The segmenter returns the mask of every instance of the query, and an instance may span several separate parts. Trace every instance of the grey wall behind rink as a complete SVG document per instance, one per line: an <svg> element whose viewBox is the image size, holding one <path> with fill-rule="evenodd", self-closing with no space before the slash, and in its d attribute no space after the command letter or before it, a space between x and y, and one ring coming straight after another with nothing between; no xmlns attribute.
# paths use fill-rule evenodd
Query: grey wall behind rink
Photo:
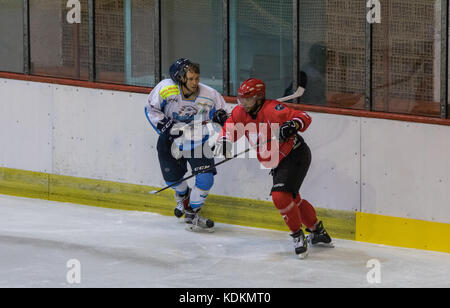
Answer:
<svg viewBox="0 0 450 308"><path fill-rule="evenodd" d="M156 145L157 135L147 121L144 112L147 95L5 79L0 79L0 166L3 167L127 183L162 187L167 186L162 178L157 157ZM301 190L302 196L318 207L450 223L450 127L446 126L316 113L310 113L314 121L304 136L313 153L312 165ZM211 193L215 194L264 200L271 200L269 194L272 184L268 169L262 169L255 158L234 160L218 167L218 175Z"/></svg>

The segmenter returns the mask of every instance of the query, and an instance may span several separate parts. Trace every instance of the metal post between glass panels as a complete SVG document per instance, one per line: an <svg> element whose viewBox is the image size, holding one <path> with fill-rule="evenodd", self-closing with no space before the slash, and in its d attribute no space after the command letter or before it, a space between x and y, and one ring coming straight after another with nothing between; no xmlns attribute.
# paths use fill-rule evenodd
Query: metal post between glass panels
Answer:
<svg viewBox="0 0 450 308"><path fill-rule="evenodd" d="M300 63L299 46L299 0L293 0L292 3L293 20L292 33L293 55L293 60L292 64L293 68L292 75L293 82L292 83L292 88L294 92L297 88L299 84L299 79L298 81ZM295 99L294 102L298 103L300 99Z"/></svg>
<svg viewBox="0 0 450 308"><path fill-rule="evenodd" d="M222 63L223 77L223 95L230 96L230 88L229 59L229 32L230 34L229 27L229 0L222 0L222 29L223 51Z"/></svg>
<svg viewBox="0 0 450 308"><path fill-rule="evenodd" d="M132 5L131 0L124 0L124 23L125 45L125 83L129 85L134 83L132 76Z"/></svg>
<svg viewBox="0 0 450 308"><path fill-rule="evenodd" d="M154 67L155 81L155 85L161 81L162 77L162 72L161 65L162 61L161 56L161 0L155 0L154 5L155 10L154 13L154 62L155 60Z"/></svg>
<svg viewBox="0 0 450 308"><path fill-rule="evenodd" d="M26 74L30 74L31 70L30 51L30 19L29 0L23 0L23 73Z"/></svg>
<svg viewBox="0 0 450 308"><path fill-rule="evenodd" d="M449 113L448 112L448 33L448 26L449 8L447 0L441 0L441 54L440 58L441 62L440 83L440 112L441 118L448 118Z"/></svg>
<svg viewBox="0 0 450 308"><path fill-rule="evenodd" d="M373 27L371 23L367 22L365 24L365 109L369 111L373 111L373 98L372 77L372 53Z"/></svg>
<svg viewBox="0 0 450 308"><path fill-rule="evenodd" d="M239 82L238 71L237 72L238 66L237 41L237 5L238 7L237 0L229 0L228 6L229 24L229 31L228 40L229 50L228 54L229 70L229 83L228 81L229 91L230 95L235 95L238 87Z"/></svg>
<svg viewBox="0 0 450 308"><path fill-rule="evenodd" d="M89 63L88 67L89 73L89 81L95 82L96 78L96 74L95 51L95 1L93 0L89 0L88 2L89 26Z"/></svg>

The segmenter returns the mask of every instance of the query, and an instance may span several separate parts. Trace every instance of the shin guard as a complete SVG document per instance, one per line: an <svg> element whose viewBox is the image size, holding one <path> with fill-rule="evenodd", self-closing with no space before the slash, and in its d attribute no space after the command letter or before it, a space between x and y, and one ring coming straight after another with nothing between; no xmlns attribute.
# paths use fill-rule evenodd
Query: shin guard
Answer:
<svg viewBox="0 0 450 308"><path fill-rule="evenodd" d="M299 208L296 204L292 195L292 193L275 191L272 194L272 198L274 203L276 207L280 212L287 226L288 226L292 233L298 232L301 228L302 222L301 214L300 213Z"/></svg>
<svg viewBox="0 0 450 308"><path fill-rule="evenodd" d="M202 190L197 187L194 187L192 190L190 197L190 207L195 210L202 207L209 193L209 191Z"/></svg>
<svg viewBox="0 0 450 308"><path fill-rule="evenodd" d="M305 199L301 199L300 194L297 194L296 197L295 202L298 207L299 208L302 219L303 224L309 229L313 229L315 225L318 221L314 207L306 200Z"/></svg>
<svg viewBox="0 0 450 308"><path fill-rule="evenodd" d="M185 195L188 191L188 186L187 182L182 182L172 187L173 190L180 196L181 196ZM165 182L168 184L166 185L170 185L173 183L169 182Z"/></svg>
<svg viewBox="0 0 450 308"><path fill-rule="evenodd" d="M201 173L196 176L195 186L192 190L190 198L190 205L192 209L197 209L202 207L214 183L214 175L211 173Z"/></svg>

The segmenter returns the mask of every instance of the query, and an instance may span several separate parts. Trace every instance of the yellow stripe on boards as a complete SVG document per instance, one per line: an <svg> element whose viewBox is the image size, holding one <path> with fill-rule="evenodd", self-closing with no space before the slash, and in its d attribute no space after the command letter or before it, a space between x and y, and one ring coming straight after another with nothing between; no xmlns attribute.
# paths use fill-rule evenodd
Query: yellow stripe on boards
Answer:
<svg viewBox="0 0 450 308"><path fill-rule="evenodd" d="M433 222L413 219L394 217L372 214L358 212L356 215L356 240L358 241L374 243L395 246L445 252L450 253L450 240L447 239L450 237L450 224Z"/></svg>
<svg viewBox="0 0 450 308"><path fill-rule="evenodd" d="M174 193L171 189L156 195L150 195L148 191L160 189L155 187L66 176L4 168L0 168L0 193L3 194L82 204L124 210L145 211L152 212L172 217L175 204ZM203 215L219 223L224 223L275 230L288 231L283 219L271 201L263 201L251 199L213 195L209 195L207 200L202 210ZM323 221L325 226L332 237L354 240L355 236L355 212L332 210L316 208L317 216Z"/></svg>

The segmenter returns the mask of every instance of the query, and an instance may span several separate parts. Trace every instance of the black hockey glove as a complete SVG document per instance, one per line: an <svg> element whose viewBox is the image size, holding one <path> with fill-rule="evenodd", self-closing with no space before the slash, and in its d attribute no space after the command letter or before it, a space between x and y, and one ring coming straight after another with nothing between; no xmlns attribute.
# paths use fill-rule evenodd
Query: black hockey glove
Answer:
<svg viewBox="0 0 450 308"><path fill-rule="evenodd" d="M174 123L173 119L171 119L164 117L157 125L157 129L162 133L160 134L165 134L170 132L170 130L174 124Z"/></svg>
<svg viewBox="0 0 450 308"><path fill-rule="evenodd" d="M173 119L169 119L165 117L164 119L160 121L157 125L157 129L160 130L162 136L166 137L170 143L172 143L174 139L178 138L179 137L184 133L180 132L179 132L173 135L172 133L171 135L171 129L175 123L174 123Z"/></svg>
<svg viewBox="0 0 450 308"><path fill-rule="evenodd" d="M212 119L212 120L214 123L218 123L219 125L224 126L225 123L229 116L227 112L225 110L221 109L216 111Z"/></svg>
<svg viewBox="0 0 450 308"><path fill-rule="evenodd" d="M298 130L297 124L295 120L291 120L284 123L280 126L280 130L279 134L280 140L286 141L288 139L292 136L296 134Z"/></svg>

